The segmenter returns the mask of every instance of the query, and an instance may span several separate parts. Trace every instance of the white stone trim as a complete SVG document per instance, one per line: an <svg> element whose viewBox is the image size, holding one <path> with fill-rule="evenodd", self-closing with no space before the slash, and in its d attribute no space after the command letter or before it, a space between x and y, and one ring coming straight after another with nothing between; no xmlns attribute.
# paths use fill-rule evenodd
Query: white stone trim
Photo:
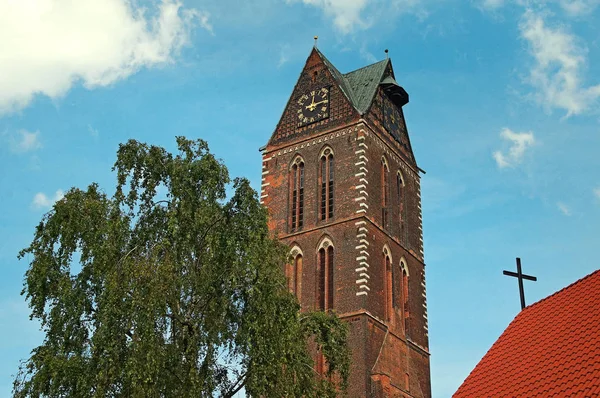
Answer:
<svg viewBox="0 0 600 398"><path fill-rule="evenodd" d="M328 235L324 235L320 240L318 245L317 246L316 253L318 253L321 248L327 249L330 245L335 251L335 247L332 242L330 237Z"/></svg>

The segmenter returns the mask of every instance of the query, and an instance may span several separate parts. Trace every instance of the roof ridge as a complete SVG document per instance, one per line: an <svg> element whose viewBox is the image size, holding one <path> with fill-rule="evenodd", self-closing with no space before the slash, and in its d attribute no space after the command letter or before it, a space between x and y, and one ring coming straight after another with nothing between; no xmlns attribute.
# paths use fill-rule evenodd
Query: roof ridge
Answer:
<svg viewBox="0 0 600 398"><path fill-rule="evenodd" d="M519 313L515 319L522 313L527 310L559 294L575 285L580 283L598 273L600 273L600 269L597 270L577 280L557 291L548 296L547 296L532 304L528 306L523 310Z"/></svg>
<svg viewBox="0 0 600 398"><path fill-rule="evenodd" d="M342 92L356 109L355 101L353 97L353 92L351 87L349 87L348 83L345 78L344 74L342 74L324 54L316 47L313 48L321 58L326 67L328 68L334 79L338 84Z"/></svg>
<svg viewBox="0 0 600 398"><path fill-rule="evenodd" d="M343 74L341 74L345 77L350 74L361 70L367 68L371 67L378 64L388 61L390 60L388 59L383 59L385 60L378 61L373 63L359 68Z"/></svg>

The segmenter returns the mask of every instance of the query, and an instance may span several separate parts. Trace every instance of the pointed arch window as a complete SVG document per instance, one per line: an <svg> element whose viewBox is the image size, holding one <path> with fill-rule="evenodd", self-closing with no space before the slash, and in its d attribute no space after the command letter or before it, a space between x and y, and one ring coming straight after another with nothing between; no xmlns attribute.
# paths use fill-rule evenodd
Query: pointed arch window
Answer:
<svg viewBox="0 0 600 398"><path fill-rule="evenodd" d="M317 308L322 311L330 310L333 309L334 303L334 247L328 239L324 239L318 250L317 284Z"/></svg>
<svg viewBox="0 0 600 398"><path fill-rule="evenodd" d="M402 328L405 329L409 313L408 308L408 299L409 295L408 284L408 269L405 260L401 258L400 265L400 270L401 274L398 278L399 285L398 294L398 302L397 306L402 318Z"/></svg>
<svg viewBox="0 0 600 398"><path fill-rule="evenodd" d="M392 265L391 255L389 249L386 244L383 251L384 278L384 317L386 321L390 321L393 309L393 285L392 270L391 263Z"/></svg>
<svg viewBox="0 0 600 398"><path fill-rule="evenodd" d="M399 225L400 232L399 234L402 241L405 241L405 223L406 219L405 214L405 210L406 206L405 201L405 185L404 180L400 171L398 171L397 176L397 183L398 203Z"/></svg>
<svg viewBox="0 0 600 398"><path fill-rule="evenodd" d="M320 218L323 222L333 218L334 210L334 156L331 148L326 148L321 152L320 161L320 173L319 177L320 187Z"/></svg>
<svg viewBox="0 0 600 398"><path fill-rule="evenodd" d="M303 224L304 202L304 161L299 155L295 160L290 170L290 186L291 190L290 194L291 198L291 207L290 211L291 215L291 229L294 230L302 228Z"/></svg>
<svg viewBox="0 0 600 398"><path fill-rule="evenodd" d="M382 157L381 168L381 197L382 219L382 224L383 228L387 228L388 221L389 205L389 169L387 161L384 156Z"/></svg>
<svg viewBox="0 0 600 398"><path fill-rule="evenodd" d="M302 282L303 254L299 247L296 246L291 252L291 260L288 265L286 272L286 277L289 291L298 297L299 302L301 298Z"/></svg>

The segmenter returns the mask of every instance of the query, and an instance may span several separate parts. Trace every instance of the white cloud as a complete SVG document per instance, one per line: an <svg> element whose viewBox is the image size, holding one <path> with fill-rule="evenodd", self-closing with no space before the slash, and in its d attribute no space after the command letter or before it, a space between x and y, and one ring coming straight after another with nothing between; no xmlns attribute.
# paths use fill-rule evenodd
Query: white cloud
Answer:
<svg viewBox="0 0 600 398"><path fill-rule="evenodd" d="M525 14L520 26L521 36L528 42L531 55L535 58L535 63L530 71L527 81L535 88L534 98L548 110L555 108L563 109L567 111L566 117L585 113L595 106L600 95L600 84L586 87L583 83L583 72L586 62L587 49L579 43L577 37L567 32L561 27L548 27L542 17L529 10Z"/></svg>
<svg viewBox="0 0 600 398"><path fill-rule="evenodd" d="M571 216L572 214L571 208L565 204L561 202L557 202L557 206L559 210L563 215L567 216Z"/></svg>
<svg viewBox="0 0 600 398"><path fill-rule="evenodd" d="M568 14L572 16L579 16L591 13L599 4L600 6L600 0L558 0L559 4L564 11Z"/></svg>
<svg viewBox="0 0 600 398"><path fill-rule="evenodd" d="M53 197L47 197L44 193L40 192L35 194L32 204L33 208L38 209L46 209L52 207L54 203L64 197L63 191L59 189L55 193Z"/></svg>
<svg viewBox="0 0 600 398"><path fill-rule="evenodd" d="M500 8L505 5L506 1L504 0L481 0L480 5L481 8L488 10L496 10Z"/></svg>
<svg viewBox="0 0 600 398"><path fill-rule="evenodd" d="M92 137L97 138L99 134L99 133L98 129L94 128L91 124L88 124L88 131Z"/></svg>
<svg viewBox="0 0 600 398"><path fill-rule="evenodd" d="M370 25L363 20L362 16L369 0L286 0L289 2L300 1L304 4L320 8L324 12L326 16L332 18L335 26L338 28L341 33L349 33L357 28L364 29Z"/></svg>
<svg viewBox="0 0 600 398"><path fill-rule="evenodd" d="M423 8L419 7L423 0L286 0L287 3L293 3L300 2L306 5L315 7L319 9L324 13L326 17L331 18L335 27L341 34L347 34L357 30L363 30L369 28L375 19L386 15L410 12L416 14L419 19L423 19L427 14Z"/></svg>
<svg viewBox="0 0 600 398"><path fill-rule="evenodd" d="M596 187L598 188L593 189L593 192L595 196L599 199L600 199L600 187Z"/></svg>
<svg viewBox="0 0 600 398"><path fill-rule="evenodd" d="M534 145L535 141L533 132L516 133L505 127L501 132L500 135L502 139L509 141L510 145L506 154L501 151L494 151L493 156L499 168L514 167L522 162L523 158L528 147Z"/></svg>
<svg viewBox="0 0 600 398"><path fill-rule="evenodd" d="M129 76L142 68L159 66L172 62L174 56L189 40L190 31L195 21L212 33L207 14L194 9L184 9L178 0L162 0L153 17L146 16L147 11L128 0L5 0L0 2L0 36L3 45L0 54L0 114L17 111L27 106L37 93L53 98L62 97L76 82L81 82L88 88L106 86Z"/></svg>
<svg viewBox="0 0 600 398"><path fill-rule="evenodd" d="M289 61L289 55L291 48L289 44L285 44L281 46L280 50L279 59L277 67L279 68L281 67Z"/></svg>
<svg viewBox="0 0 600 398"><path fill-rule="evenodd" d="M31 132L24 130L19 130L16 134L10 135L8 139L10 148L12 152L17 153L23 153L27 152L34 151L42 147L42 145L39 139L40 133L39 131Z"/></svg>

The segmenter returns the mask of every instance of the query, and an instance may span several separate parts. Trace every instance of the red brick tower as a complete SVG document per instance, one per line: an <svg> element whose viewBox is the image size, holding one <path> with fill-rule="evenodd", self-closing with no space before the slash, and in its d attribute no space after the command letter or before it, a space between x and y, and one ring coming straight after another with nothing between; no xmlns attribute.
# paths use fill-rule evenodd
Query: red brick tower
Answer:
<svg viewBox="0 0 600 398"><path fill-rule="evenodd" d="M303 309L333 310L351 325L349 343L352 353L352 368L348 396L353 397L431 397L420 195L420 170L415 161L407 131L402 108L408 101L408 94L395 80L391 60L387 59L343 75L315 47L309 56L278 124L263 152L261 200L269 210L269 225L290 248L293 260L286 268L289 287L298 297Z"/></svg>

